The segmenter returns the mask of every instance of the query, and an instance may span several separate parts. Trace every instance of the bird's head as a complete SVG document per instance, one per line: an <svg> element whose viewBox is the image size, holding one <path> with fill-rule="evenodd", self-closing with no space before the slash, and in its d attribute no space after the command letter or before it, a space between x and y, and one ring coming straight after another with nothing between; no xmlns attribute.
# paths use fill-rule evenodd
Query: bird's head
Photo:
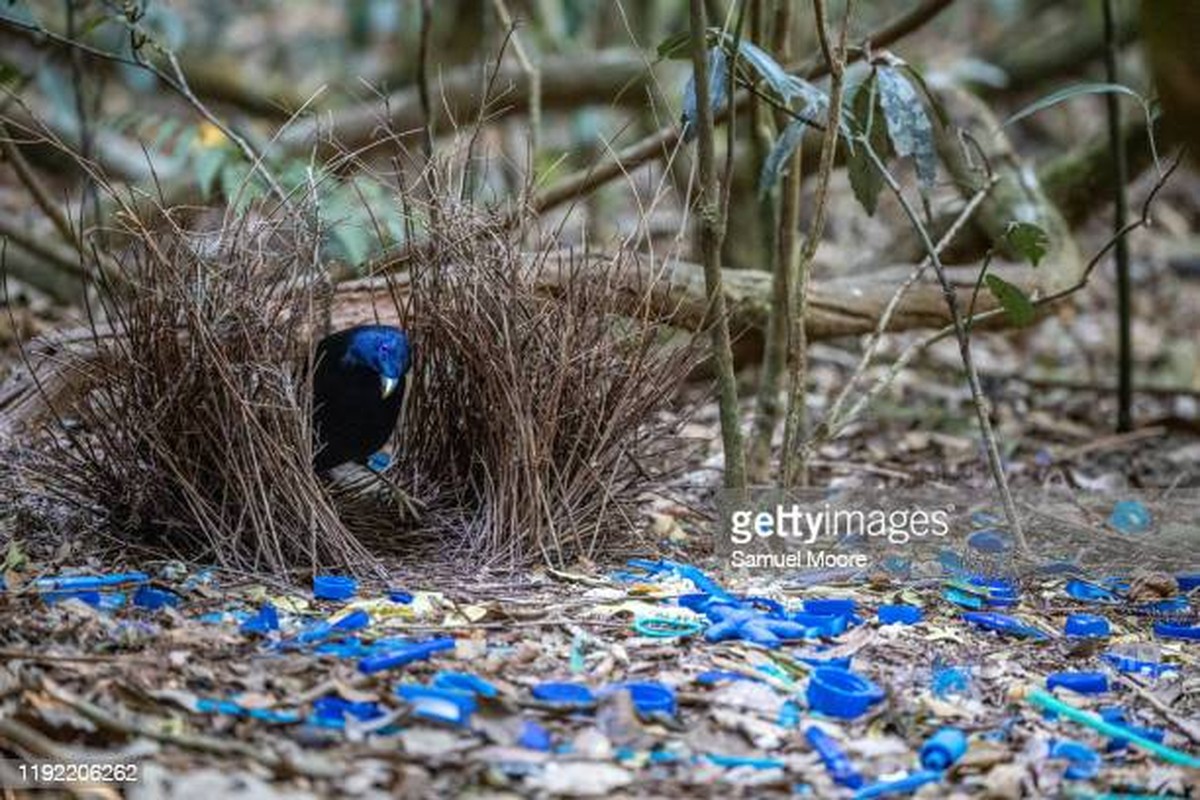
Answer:
<svg viewBox="0 0 1200 800"><path fill-rule="evenodd" d="M362 326L355 331L341 361L348 366L365 367L380 376L382 397L386 399L396 390L408 370L410 359L410 345L407 335L397 328L383 325Z"/></svg>

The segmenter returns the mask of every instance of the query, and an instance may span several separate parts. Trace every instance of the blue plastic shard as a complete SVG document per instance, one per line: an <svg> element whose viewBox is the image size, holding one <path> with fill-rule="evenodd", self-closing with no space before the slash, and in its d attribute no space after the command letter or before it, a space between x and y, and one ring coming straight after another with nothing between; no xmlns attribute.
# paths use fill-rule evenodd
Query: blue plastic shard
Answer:
<svg viewBox="0 0 1200 800"><path fill-rule="evenodd" d="M422 686L414 684L402 684L396 688L396 695L411 705L414 716L424 719L460 726L467 724L478 706L473 693L463 691Z"/></svg>
<svg viewBox="0 0 1200 800"><path fill-rule="evenodd" d="M923 612L920 607L906 604L891 604L882 606L878 610L878 618L880 623L886 625L892 624L907 625L915 625L923 620Z"/></svg>
<svg viewBox="0 0 1200 800"><path fill-rule="evenodd" d="M939 782L943 776L943 772L934 770L921 770L904 777L894 780L875 783L859 789L853 796L855 800L870 800L874 798L892 795L909 794L930 783Z"/></svg>
<svg viewBox="0 0 1200 800"><path fill-rule="evenodd" d="M1147 532L1152 527L1152 519L1150 511L1140 500L1123 500L1116 503L1108 519L1109 525L1121 533L1128 534L1138 534Z"/></svg>
<svg viewBox="0 0 1200 800"><path fill-rule="evenodd" d="M450 671L439 671L431 681L431 685L437 688L458 690L468 692L479 697L494 698L500 694L493 684L478 676L470 673Z"/></svg>
<svg viewBox="0 0 1200 800"><path fill-rule="evenodd" d="M133 597L133 604L138 607L153 610L169 607L177 607L182 603L182 598L173 592L144 585L136 590Z"/></svg>
<svg viewBox="0 0 1200 800"><path fill-rule="evenodd" d="M552 747L552 737L548 730L538 723L531 720L524 720L517 742L519 746L529 749L545 752L549 752Z"/></svg>
<svg viewBox="0 0 1200 800"><path fill-rule="evenodd" d="M250 634L265 635L279 630L280 624L277 610L273 604L267 602L262 605L257 613L240 624L240 631L244 634Z"/></svg>
<svg viewBox="0 0 1200 800"><path fill-rule="evenodd" d="M1092 778L1098 773L1101 762L1099 754L1093 749L1084 743L1070 740L1061 740L1054 743L1050 748L1049 757L1053 759L1064 759L1069 763L1064 776L1071 780L1086 780Z"/></svg>
<svg viewBox="0 0 1200 800"><path fill-rule="evenodd" d="M366 657L359 662L358 669L365 674L369 674L406 665L414 662L428 659L434 653L454 649L457 641L452 637L444 637L402 646Z"/></svg>
<svg viewBox="0 0 1200 800"><path fill-rule="evenodd" d="M983 629L1003 634L1016 636L1022 638L1045 639L1049 638L1046 633L1036 628L1021 622L1013 617L995 612L969 612L962 612L963 619Z"/></svg>
<svg viewBox="0 0 1200 800"><path fill-rule="evenodd" d="M132 572L104 575L79 575L36 578L32 583L38 591L47 592L62 592L93 591L127 585L138 585L148 583L150 579L149 575L143 572Z"/></svg>
<svg viewBox="0 0 1200 800"><path fill-rule="evenodd" d="M858 789L863 785L864 779L854 766L850 759L833 738L815 725L807 728L804 733L806 739L818 754L831 778L836 784L852 789Z"/></svg>

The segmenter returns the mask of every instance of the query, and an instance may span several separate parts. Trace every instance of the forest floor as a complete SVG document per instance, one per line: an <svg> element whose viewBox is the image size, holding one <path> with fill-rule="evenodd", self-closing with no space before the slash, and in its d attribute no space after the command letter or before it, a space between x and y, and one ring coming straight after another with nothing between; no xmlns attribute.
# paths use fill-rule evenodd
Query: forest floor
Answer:
<svg viewBox="0 0 1200 800"><path fill-rule="evenodd" d="M1112 434L1113 296L1106 280L1027 332L977 337L976 350L1017 496L1028 513L1031 558L998 560L970 553L959 530L947 547L913 548L903 559L865 570L752 573L729 570L712 545L720 459L714 406L690 408L682 433L695 444L676 480L645 500L644 562L582 564L567 570L465 574L446 565L397 564L388 585L364 583L351 600L322 600L297 576L235 574L176 561L115 559L86 527L73 534L19 514L2 519L4 591L0 592L0 743L0 787L16 787L33 761L57 764L45 785L70 794L141 797L406 796L851 796L805 738L813 726L827 732L851 764L841 783L870 785L909 776L928 781L917 797L1095 796L1105 791L1197 796L1200 746L1200 647L1193 638L1200 557L1195 523L1200 475L1200 344L1195 337L1200 281L1171 248L1195 254L1191 222L1177 212L1165 235L1135 239L1135 355L1140 366L1135 432ZM829 490L913 487L981 514L995 513L954 348L947 344L915 363L877 407L817 454L812 483ZM882 689L882 697L852 720L816 713L809 690L814 670L845 663ZM1041 707L1049 676L1063 671L1102 673L1102 691L1090 695L1056 688L1049 695L1093 717L1101 713L1172 749L1152 753ZM816 419L855 366L854 349L830 342L813 348L811 409ZM921 772L921 746L942 725L967 735L970 748L947 771ZM126 574L127 582L61 597L34 581L47 576ZM713 593L759 624L730 639L729 612L682 607L680 596ZM761 627L800 619L835 627L773 648L761 644ZM1065 617L1077 613L1103 614L1112 628L1107 638L1063 636ZM87 787L80 763L101 764L110 780L120 765L136 764L135 781ZM899 603L919 615L915 624L884 624L879 608ZM53 324L34 306L5 319L27 329ZM1121 500L1151 515L1145 526L1110 517ZM575 683L583 702L556 702L545 682ZM1012 581L992 591L969 583L981 557L989 577ZM1012 615L1017 625L978 615L979 611ZM883 363L906 343L898 336Z"/></svg>

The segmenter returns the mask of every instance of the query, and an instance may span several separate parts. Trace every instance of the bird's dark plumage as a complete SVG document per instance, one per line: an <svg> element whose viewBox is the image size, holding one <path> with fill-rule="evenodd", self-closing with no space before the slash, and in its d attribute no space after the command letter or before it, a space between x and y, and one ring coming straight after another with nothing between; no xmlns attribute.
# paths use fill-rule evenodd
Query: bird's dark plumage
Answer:
<svg viewBox="0 0 1200 800"><path fill-rule="evenodd" d="M366 324L329 335L318 344L313 382L314 431L317 449L314 464L317 471L324 472L346 462L363 463L386 443L396 425L404 394L404 379L410 363L410 348L407 335L396 327Z"/></svg>

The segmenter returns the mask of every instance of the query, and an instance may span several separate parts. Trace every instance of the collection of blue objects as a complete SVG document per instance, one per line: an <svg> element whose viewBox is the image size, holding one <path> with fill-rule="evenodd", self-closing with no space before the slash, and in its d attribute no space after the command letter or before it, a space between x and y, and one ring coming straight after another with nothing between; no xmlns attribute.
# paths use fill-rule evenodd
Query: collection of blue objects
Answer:
<svg viewBox="0 0 1200 800"><path fill-rule="evenodd" d="M732 595L696 566L671 561L634 559L617 578L631 581L670 576L690 581L697 591L677 598L678 605L702 615L702 625L642 626L636 632L649 636L701 635L708 642L743 641L772 651L791 643L833 638L865 622L853 600L844 598L807 598L800 610L789 610L773 598ZM278 609L267 601L254 612L237 616L242 634L263 637L275 650L308 649L317 653L356 659L360 673L371 675L429 659L456 646L453 636L417 641L392 638L364 642L351 635L371 625L367 611L353 610L309 623L285 636ZM908 793L937 780L967 751L967 737L960 729L942 728L927 739L920 749L919 768L900 779L868 784L834 738L814 724L802 732L835 783L853 791L856 799ZM144 572L38 578L32 585L49 605L72 597L105 611L127 605L150 611L179 608L182 596L154 584ZM868 713L887 695L879 685L851 669L850 657L825 658L809 654L798 658L810 667L805 693L808 710L831 720L854 720ZM393 690L410 717L465 727L482 703L499 696L496 687L474 674L442 670L426 684L401 683ZM622 681L594 689L581 682L549 682L532 685L529 694L545 708L565 713L589 713L613 692L627 692L639 717L650 720L676 717L679 701L673 688L655 681ZM994 609L1017 605L1020 592L1014 583L970 575L957 568L943 590L944 599L963 608L962 620L995 634L1044 641L1055 635ZM197 712L233 715L276 724L300 723L339 730L351 720L364 724L383 720L389 710L375 702L353 702L330 694L314 700L312 714L241 707L235 699L197 699ZM1200 641L1200 626L1176 616L1190 610L1185 596L1138 607L1137 612L1167 617L1154 620L1153 631L1161 639ZM1065 777L1084 780L1097 774L1101 757L1084 743L1060 739L1051 743L1048 757L1066 761ZM1075 578L1066 583L1066 594L1076 601L1101 606L1121 603L1130 584L1117 579L1093 582ZM1066 671L1047 675L1046 689L1099 696L1111 690L1108 671ZM1113 634L1109 620L1099 613L1073 613L1067 617L1061 634L1068 639L1104 640ZM1156 677L1178 670L1174 666L1111 650L1100 657L1112 671ZM359 586L352 577L320 574L313 579L314 599L343 603L355 597ZM971 678L958 667L935 667L931 682L935 696L944 697L967 691ZM880 625L918 625L925 619L922 607L902 603L880 605L876 615ZM1165 731L1131 724L1119 706L1101 708L1103 720L1138 737L1162 743ZM517 744L544 752L553 748L552 736L541 724L524 719ZM776 759L750 759L711 753L704 756L711 763L727 766L781 767ZM699 685L757 679L744 673L714 670L695 676ZM801 708L789 699L780 712L779 724L794 728L800 724ZM1183 575L1177 580L1184 593L1200 588L1200 575ZM1107 752L1120 753L1128 744L1124 739L1110 738ZM412 594L392 589L387 595L395 602L411 602Z"/></svg>

